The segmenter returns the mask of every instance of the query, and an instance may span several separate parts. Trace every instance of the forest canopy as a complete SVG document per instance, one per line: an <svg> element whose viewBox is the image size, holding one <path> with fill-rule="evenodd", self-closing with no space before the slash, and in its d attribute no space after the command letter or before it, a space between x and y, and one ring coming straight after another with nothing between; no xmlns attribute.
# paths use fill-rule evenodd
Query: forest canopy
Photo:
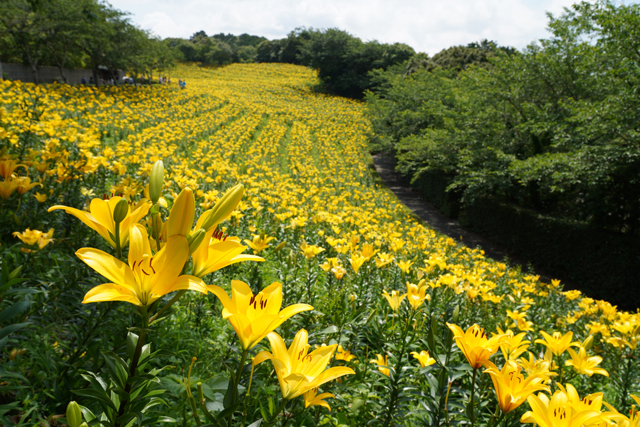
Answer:
<svg viewBox="0 0 640 427"><path fill-rule="evenodd" d="M374 129L373 148L397 153L400 171L416 179L426 172L437 172L450 178L448 190L460 193L464 203L486 197L605 229L624 233L640 231L640 100L637 89L640 79L640 59L638 45L640 38L640 5L615 5L607 0L595 4L582 2L549 21L551 36L516 52L492 47L486 59L464 68L452 59L434 66L439 53L419 68L408 63L411 73L395 69L378 73L379 88L366 96Z"/></svg>

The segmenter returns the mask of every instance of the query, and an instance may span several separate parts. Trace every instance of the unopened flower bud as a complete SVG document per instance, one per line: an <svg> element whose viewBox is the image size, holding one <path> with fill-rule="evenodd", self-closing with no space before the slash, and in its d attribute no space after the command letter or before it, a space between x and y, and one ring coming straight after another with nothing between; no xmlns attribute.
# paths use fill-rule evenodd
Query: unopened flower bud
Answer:
<svg viewBox="0 0 640 427"><path fill-rule="evenodd" d="M459 315L460 310L459 306L456 306L453 312L452 319L451 318L452 322L453 323L457 322Z"/></svg>
<svg viewBox="0 0 640 427"><path fill-rule="evenodd" d="M585 350L589 350L592 346L594 338L594 336L593 335L589 335L584 341L582 344Z"/></svg>
<svg viewBox="0 0 640 427"><path fill-rule="evenodd" d="M224 195L209 212L207 217L204 221L202 225L203 228L208 231L214 228L228 217L235 210L241 199L244 193L244 188L242 184L238 184L227 191Z"/></svg>
<svg viewBox="0 0 640 427"><path fill-rule="evenodd" d="M195 199L192 190L188 188L184 188L175 201L169 215L167 227L167 237L169 238L176 235L188 236L189 233L193 224L195 212Z"/></svg>
<svg viewBox="0 0 640 427"><path fill-rule="evenodd" d="M149 195L153 204L157 203L162 194L164 173L164 166L162 161L158 160L153 166L150 174L149 183Z"/></svg>
<svg viewBox="0 0 640 427"><path fill-rule="evenodd" d="M274 251L277 252L283 249L285 246L287 242L286 240L280 243L275 247Z"/></svg>
<svg viewBox="0 0 640 427"><path fill-rule="evenodd" d="M113 218L115 223L119 223L123 221L127 216L129 212L129 205L127 199L121 198L117 203L114 209Z"/></svg>
<svg viewBox="0 0 640 427"><path fill-rule="evenodd" d="M189 249L190 254L193 254L198 248L205 238L206 232L204 229L199 229L193 233L188 237Z"/></svg>
<svg viewBox="0 0 640 427"><path fill-rule="evenodd" d="M79 406L76 401L71 401L68 405L66 410L66 414L67 422L70 427L80 427L82 420L82 414L81 410Z"/></svg>

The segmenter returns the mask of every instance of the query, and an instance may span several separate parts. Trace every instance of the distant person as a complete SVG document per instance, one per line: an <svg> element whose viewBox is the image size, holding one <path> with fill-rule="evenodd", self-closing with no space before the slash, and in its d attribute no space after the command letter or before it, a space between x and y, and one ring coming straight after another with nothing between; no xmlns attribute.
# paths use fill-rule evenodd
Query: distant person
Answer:
<svg viewBox="0 0 640 427"><path fill-rule="evenodd" d="M86 77L84 76L82 76L81 80L81 84L84 85L88 84L87 83Z"/></svg>
<svg viewBox="0 0 640 427"><path fill-rule="evenodd" d="M89 80L89 84L94 84L94 81L92 75Z"/></svg>

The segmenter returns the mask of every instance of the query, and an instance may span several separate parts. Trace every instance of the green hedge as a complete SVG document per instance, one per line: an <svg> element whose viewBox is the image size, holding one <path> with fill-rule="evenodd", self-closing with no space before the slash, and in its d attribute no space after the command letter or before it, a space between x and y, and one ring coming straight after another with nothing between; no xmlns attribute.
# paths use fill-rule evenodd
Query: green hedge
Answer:
<svg viewBox="0 0 640 427"><path fill-rule="evenodd" d="M640 305L640 240L637 236L610 232L581 224L543 215L537 212L486 199L470 204L461 205L457 196L445 191L449 178L436 172L423 174L413 185L446 215L453 218L463 217L468 227L501 246L510 254L523 258L550 274L569 283L591 298L607 300L622 309L635 311Z"/></svg>

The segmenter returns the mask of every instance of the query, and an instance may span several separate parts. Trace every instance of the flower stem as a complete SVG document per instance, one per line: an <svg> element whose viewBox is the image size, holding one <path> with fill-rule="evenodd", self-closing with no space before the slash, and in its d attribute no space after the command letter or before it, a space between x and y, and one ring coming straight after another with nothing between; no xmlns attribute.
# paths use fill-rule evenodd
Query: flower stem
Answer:
<svg viewBox="0 0 640 427"><path fill-rule="evenodd" d="M161 314L162 314L176 302L186 293L186 290L179 290L168 303L153 316L151 318L149 322L151 324L157 319L159 318Z"/></svg>
<svg viewBox="0 0 640 427"><path fill-rule="evenodd" d="M140 311L142 316L142 325L135 350L130 365L128 379L135 376L137 371L139 361L149 325L149 317L147 307L140 307ZM116 420L117 419L124 415L127 404L129 400L127 396L121 400ZM131 391L131 382L127 381L125 388L125 395L128 396ZM120 427L120 423L115 422L115 427Z"/></svg>
<svg viewBox="0 0 640 427"><path fill-rule="evenodd" d="M232 390L233 394L232 404L236 403L239 397L238 394L238 387L241 377L242 372L245 364L249 349L243 349L242 355L234 381L234 386ZM228 426L231 427L233 418L232 414L230 414L228 422Z"/></svg>
<svg viewBox="0 0 640 427"><path fill-rule="evenodd" d="M288 400L283 398L281 402L281 403L272 417L268 422L267 426L271 426L271 425L275 424L276 421L279 414L284 410Z"/></svg>
<svg viewBox="0 0 640 427"><path fill-rule="evenodd" d="M472 376L471 393L470 403L471 409L470 414L471 422L471 426L474 427L475 425L475 418L474 397L476 377L476 376L478 368L474 367Z"/></svg>

